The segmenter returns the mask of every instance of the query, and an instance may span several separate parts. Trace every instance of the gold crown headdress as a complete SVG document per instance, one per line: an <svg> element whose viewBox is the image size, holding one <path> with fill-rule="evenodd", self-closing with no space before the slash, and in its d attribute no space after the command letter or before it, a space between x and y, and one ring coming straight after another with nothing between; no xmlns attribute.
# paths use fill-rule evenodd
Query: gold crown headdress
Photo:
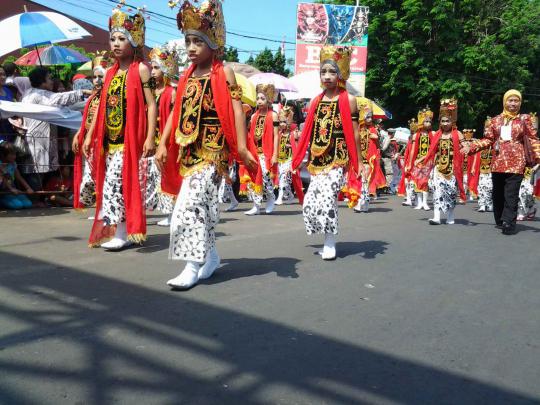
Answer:
<svg viewBox="0 0 540 405"><path fill-rule="evenodd" d="M434 114L429 107L430 106L426 106L426 107L419 111L417 117L418 125L419 127L423 125L424 122L428 117L432 122Z"/></svg>
<svg viewBox="0 0 540 405"><path fill-rule="evenodd" d="M415 118L413 118L408 121L409 128L412 134L417 132L419 126Z"/></svg>
<svg viewBox="0 0 540 405"><path fill-rule="evenodd" d="M439 119L441 119L444 117L448 117L454 126L455 126L457 122L458 112L458 106L457 101L454 97L449 99L445 99L441 100Z"/></svg>
<svg viewBox="0 0 540 405"><path fill-rule="evenodd" d="M289 106L284 106L279 113L278 116L279 121L286 121L288 125L292 124L294 113L293 109Z"/></svg>
<svg viewBox="0 0 540 405"><path fill-rule="evenodd" d="M142 48L145 43L145 20L142 12L138 11L135 15L131 16L125 13L118 8L115 8L109 20L109 30L111 34L115 32L121 32L126 36L133 47L138 48Z"/></svg>
<svg viewBox="0 0 540 405"><path fill-rule="evenodd" d="M222 9L221 0L206 0L198 8L188 0L184 0L177 15L177 24L179 29L186 35L196 35L205 41L212 50L221 50L225 48L226 33L224 17ZM172 0L167 3L172 8L178 6L179 0Z"/></svg>
<svg viewBox="0 0 540 405"><path fill-rule="evenodd" d="M364 125L366 117L369 113L372 113L372 104L371 100L362 97L358 97L356 98L357 102L357 105L359 113L359 123Z"/></svg>
<svg viewBox="0 0 540 405"><path fill-rule="evenodd" d="M465 140L470 140L473 138L474 134L477 131L474 129L463 129L462 132L464 136Z"/></svg>
<svg viewBox="0 0 540 405"><path fill-rule="evenodd" d="M341 47L330 45L326 45L321 49L320 56L320 62L321 66L325 63L331 63L337 68L339 80L338 83L340 87L345 88L345 82L349 79L350 75L350 65L352 54L352 49L348 47Z"/></svg>
<svg viewBox="0 0 540 405"><path fill-rule="evenodd" d="M258 84L256 87L256 92L257 94L261 93L264 94L268 102L268 103L272 103L274 101L275 93L275 86L272 84Z"/></svg>
<svg viewBox="0 0 540 405"><path fill-rule="evenodd" d="M158 46L159 47L155 47L150 51L149 56L150 61L157 64L163 73L168 79L172 79L178 75L178 69L177 56L175 51L170 52L167 50Z"/></svg>
<svg viewBox="0 0 540 405"><path fill-rule="evenodd" d="M97 51L95 56L92 61L92 70L94 70L98 69L98 68L104 72L107 68L111 66L111 63L108 51Z"/></svg>

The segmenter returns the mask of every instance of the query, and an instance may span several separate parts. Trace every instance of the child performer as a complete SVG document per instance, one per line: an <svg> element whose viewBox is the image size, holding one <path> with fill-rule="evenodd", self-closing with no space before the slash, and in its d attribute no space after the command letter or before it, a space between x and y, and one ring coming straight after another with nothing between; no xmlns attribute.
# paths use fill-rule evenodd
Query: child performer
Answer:
<svg viewBox="0 0 540 405"><path fill-rule="evenodd" d="M298 173L292 173L292 155L299 137L298 131L296 127L292 128L294 112L290 106L284 106L281 110L278 115L279 122L278 159L279 187L278 197L275 203L277 205L290 202L295 198L292 189L294 188L300 203L303 204L304 193L303 192L301 179Z"/></svg>
<svg viewBox="0 0 540 405"><path fill-rule="evenodd" d="M129 16L117 8L113 12L109 22L111 52L116 60L113 66L107 70L98 109L91 127L86 136L83 152L87 158L91 156L91 164L96 185L96 214L89 241L91 246L97 246L105 239L113 237L111 241L100 244L104 249L116 251L135 243L142 243L146 238L146 220L144 203L139 178L139 163L141 158L153 155L155 149L156 105L150 84L150 70L142 61L142 51L144 44L145 21L141 13Z"/></svg>
<svg viewBox="0 0 540 405"><path fill-rule="evenodd" d="M364 168L360 155L360 142L358 134L358 110L356 99L345 90L345 85L350 73L351 48L346 47L323 46L320 57L320 73L321 81L324 91L312 101L301 137L293 156L293 170L297 170L301 165L307 150L309 150L308 169L311 175L310 185L304 199L303 210L304 221L308 235L316 233L325 235L324 247L321 253L323 260L332 260L336 258L335 236L338 232L338 212L337 197L344 184L344 176L350 164L355 177L359 177Z"/></svg>
<svg viewBox="0 0 540 405"><path fill-rule="evenodd" d="M273 176L275 176L278 150L278 126L279 126L277 114L272 109L272 104L275 93L275 87L271 84L260 84L256 86L257 98L256 102L258 108L252 118L248 138L248 143L254 143L257 150L261 172L257 174L257 178L251 180L248 184L249 193L254 205L249 211L245 212L246 215L259 215L263 197L263 190L267 200L265 210L267 214L273 213L275 202Z"/></svg>
<svg viewBox="0 0 540 405"><path fill-rule="evenodd" d="M460 184L463 180L462 170L463 166L463 157L460 146L464 136L456 129L457 117L457 101L453 99L446 99L441 101L439 129L433 138L429 150L425 156L417 159L415 165L425 165L428 170L422 171L426 177L412 179L418 187L422 187L428 183L430 168L435 165L433 177L434 189L433 199L434 203L434 217L428 221L432 225L439 225L441 221L441 211L448 214L446 224L455 224L454 209L462 187Z"/></svg>
<svg viewBox="0 0 540 405"><path fill-rule="evenodd" d="M105 55L106 51L98 52L96 57L92 60L93 72L93 93L88 99L84 108L81 126L79 130L74 136L72 144L72 149L75 155L74 164L73 181L74 185L73 194L73 207L76 209L81 209L85 207L89 207L95 204L95 184L91 174L91 169L86 158L83 164L82 147L87 132L90 128L99 105L103 82L108 64L108 59Z"/></svg>
<svg viewBox="0 0 540 405"><path fill-rule="evenodd" d="M493 212L493 202L492 195L493 185L491 173L492 148L489 147L469 157L470 167L470 173L468 177L469 187L469 192L473 198L478 198L478 212ZM485 123L485 130L491 125L491 119L489 116Z"/></svg>
<svg viewBox="0 0 540 405"><path fill-rule="evenodd" d="M155 143L159 146L160 139L169 115L171 113L176 95L175 89L171 84L171 80L175 78L178 74L178 65L175 52L170 52L160 47L154 47L149 55L152 67L151 75L155 85L154 93L156 100L158 114L157 121ZM180 188L181 179L179 173L173 170L165 171L162 176L152 156L143 160L143 165L146 169L146 191L145 204L147 209L157 209L168 216L156 224L160 226L170 227L170 220L174 205L174 200ZM172 189L173 193L164 191L164 189Z"/></svg>
<svg viewBox="0 0 540 405"><path fill-rule="evenodd" d="M409 171L413 167L415 160L425 157L429 150L434 136L433 132L432 132L433 114L429 107L426 107L419 111L417 116L418 120L418 131L413 135L412 142L412 147L407 164ZM429 212L430 208L427 201L428 199L428 191L429 187L427 183L422 185L421 187L415 183L416 201L416 205L415 209L419 210L423 209Z"/></svg>
<svg viewBox="0 0 540 405"><path fill-rule="evenodd" d="M257 162L246 146L246 130L244 113L241 100L242 88L237 84L233 71L218 59L225 46L225 25L220 0L205 1L198 9L187 0L182 3L177 19L180 29L184 34L188 55L192 63L179 82L174 109L166 124L156 157L156 162L161 170L171 161L176 163L182 177L182 185L172 214L169 258L173 260L183 260L187 263L180 274L166 283L170 286L179 289L190 289L201 279L209 278L220 265L220 258L215 246L215 228L219 220L218 189L222 175L227 172L229 156L240 157L254 178L258 168ZM170 148L171 143L179 144L179 149L174 150Z"/></svg>

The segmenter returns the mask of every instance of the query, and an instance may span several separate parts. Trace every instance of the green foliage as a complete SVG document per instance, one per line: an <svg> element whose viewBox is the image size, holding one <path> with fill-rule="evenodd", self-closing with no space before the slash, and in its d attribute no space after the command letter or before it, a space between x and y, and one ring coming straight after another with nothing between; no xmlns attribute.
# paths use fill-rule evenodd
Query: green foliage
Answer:
<svg viewBox="0 0 540 405"><path fill-rule="evenodd" d="M286 68L287 61L284 55L282 55L279 49L273 54L271 50L266 47L262 52L257 55L255 59L251 57L245 62L257 68L262 72L269 72L279 74L287 77L291 74L290 70Z"/></svg>
<svg viewBox="0 0 540 405"><path fill-rule="evenodd" d="M229 47L225 49L224 57L224 61L231 62L239 62L239 58L238 51L236 48Z"/></svg>
<svg viewBox="0 0 540 405"><path fill-rule="evenodd" d="M540 72L540 0L512 0L503 2L492 0L465 0L461 1L437 0L424 1L418 0L387 1L379 0L364 0L361 4L370 7L370 16L366 97L379 99L394 115L395 121L401 125L416 114L418 108L429 105L436 111L441 98L454 97L458 98L460 127L471 127L481 130L486 115L497 115L502 107L502 96L507 89L515 88L523 92L524 98L523 112L538 111L540 107L540 87L534 83ZM323 0L327 3L356 5L355 0Z"/></svg>

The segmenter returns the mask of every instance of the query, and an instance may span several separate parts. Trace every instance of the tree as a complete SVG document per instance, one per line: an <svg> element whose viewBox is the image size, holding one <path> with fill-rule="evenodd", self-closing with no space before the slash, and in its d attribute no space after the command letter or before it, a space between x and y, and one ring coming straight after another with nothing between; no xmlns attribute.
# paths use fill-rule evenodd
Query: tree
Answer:
<svg viewBox="0 0 540 405"><path fill-rule="evenodd" d="M370 20L366 96L380 99L401 125L414 115L420 107L430 105L436 112L441 98L454 97L458 98L460 127L471 127L481 130L486 115L495 115L501 112L502 95L509 87L524 91L524 111L537 111L540 107L540 89L533 82L540 73L540 25L536 23L540 17L540 0L513 0L504 2L472 0L455 1L445 0L422 1L418 0L365 0L362 4L370 7ZM357 4L354 0L325 0L324 3Z"/></svg>
<svg viewBox="0 0 540 405"><path fill-rule="evenodd" d="M224 57L224 61L233 62L239 62L239 57L237 48L229 47L225 49Z"/></svg>
<svg viewBox="0 0 540 405"><path fill-rule="evenodd" d="M290 76L290 70L286 68L286 58L282 55L280 50L277 50L274 55L271 50L266 48L257 55L254 60L251 56L246 63L250 64L258 69L262 72L269 72L279 74L285 76Z"/></svg>

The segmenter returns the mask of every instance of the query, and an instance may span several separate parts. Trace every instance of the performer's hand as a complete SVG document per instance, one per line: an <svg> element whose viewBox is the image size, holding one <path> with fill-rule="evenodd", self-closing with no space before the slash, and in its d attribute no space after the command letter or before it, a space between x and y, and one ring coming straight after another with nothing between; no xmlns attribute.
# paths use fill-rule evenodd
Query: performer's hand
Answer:
<svg viewBox="0 0 540 405"><path fill-rule="evenodd" d="M164 145L160 144L157 149L155 156L155 161L161 173L162 171L163 173L167 159L167 149Z"/></svg>
<svg viewBox="0 0 540 405"><path fill-rule="evenodd" d="M143 157L145 158L150 157L154 155L156 150L154 138L150 138L145 141L145 142L143 146Z"/></svg>
<svg viewBox="0 0 540 405"><path fill-rule="evenodd" d="M78 154L80 150L79 147L78 137L76 135L73 139L72 144L72 151L76 154Z"/></svg>
<svg viewBox="0 0 540 405"><path fill-rule="evenodd" d="M415 166L423 166L423 163L425 158L423 157L416 159L415 162Z"/></svg>
<svg viewBox="0 0 540 405"><path fill-rule="evenodd" d="M465 142L460 150L460 154L461 153L464 155L468 155L470 151L470 145L467 141L466 144Z"/></svg>
<svg viewBox="0 0 540 405"><path fill-rule="evenodd" d="M89 159L90 152L91 140L90 138L86 139L85 140L83 146L83 153L86 159Z"/></svg>
<svg viewBox="0 0 540 405"><path fill-rule="evenodd" d="M272 156L271 163L272 166L276 165L278 163L278 159L277 156Z"/></svg>
<svg viewBox="0 0 540 405"><path fill-rule="evenodd" d="M239 150L238 153L243 162L246 167L247 168L252 171L256 171L258 164L257 160L253 157L253 155L246 149L242 149L244 150Z"/></svg>

